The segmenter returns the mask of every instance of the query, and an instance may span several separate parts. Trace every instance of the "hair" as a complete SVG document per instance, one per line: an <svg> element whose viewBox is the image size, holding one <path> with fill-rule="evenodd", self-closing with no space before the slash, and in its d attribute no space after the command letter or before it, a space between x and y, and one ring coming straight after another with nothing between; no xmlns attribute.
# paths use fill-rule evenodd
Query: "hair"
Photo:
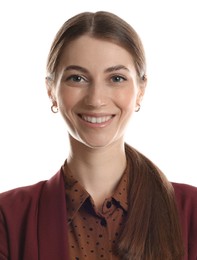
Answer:
<svg viewBox="0 0 197 260"><path fill-rule="evenodd" d="M138 35L134 29L130 25L120 18L112 13L100 11L95 13L87 12L81 13L71 18L65 22L59 30L53 42L48 56L47 65L47 75L50 80L55 80L57 75L58 67L63 52L67 44L81 36L86 34L95 38L101 39L113 42L125 48L131 54L134 61L135 68L139 79L144 80L146 79L146 62L145 55L142 43Z"/></svg>
<svg viewBox="0 0 197 260"><path fill-rule="evenodd" d="M125 260L129 259L136 260L153 260L157 259L164 260L178 260L182 259L183 251L183 246L181 230L175 201L173 187L167 180L163 174L153 163L140 153L126 144L126 150L127 158L131 163L131 171L129 179L129 186L128 197L129 205L126 222L115 246L115 253ZM95 38L110 41L123 47L131 54L139 80L146 81L146 61L143 46L140 38L134 29L126 22L119 17L111 13L102 11L94 13L88 12L81 13L66 21L59 30L53 42L48 56L47 65L47 79L55 81L57 76L59 64L61 60L62 54L67 44L85 34Z"/></svg>
<svg viewBox="0 0 197 260"><path fill-rule="evenodd" d="M129 200L127 220L118 241L117 247L118 254L122 256L124 260L153 260L157 259L164 260L179 260L183 259L184 253L184 249L181 229L175 199L174 190L172 184L167 179L160 169L151 161L135 149L126 144L125 147L128 163L130 163L131 173L129 177L128 202Z"/></svg>

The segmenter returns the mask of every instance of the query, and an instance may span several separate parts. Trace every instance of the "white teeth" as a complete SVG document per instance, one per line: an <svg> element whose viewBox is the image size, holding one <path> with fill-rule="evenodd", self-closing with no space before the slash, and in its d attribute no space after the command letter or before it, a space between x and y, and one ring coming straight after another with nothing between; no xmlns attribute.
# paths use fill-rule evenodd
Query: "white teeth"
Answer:
<svg viewBox="0 0 197 260"><path fill-rule="evenodd" d="M112 118L112 116L95 117L93 117L82 115L82 117L85 121L95 124L97 123L98 124L106 122Z"/></svg>

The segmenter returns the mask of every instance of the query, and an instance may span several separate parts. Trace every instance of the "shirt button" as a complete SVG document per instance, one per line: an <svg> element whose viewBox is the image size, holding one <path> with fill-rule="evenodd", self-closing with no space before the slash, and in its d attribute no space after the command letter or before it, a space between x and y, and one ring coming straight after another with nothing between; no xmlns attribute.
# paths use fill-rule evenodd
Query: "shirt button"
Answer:
<svg viewBox="0 0 197 260"><path fill-rule="evenodd" d="M107 208L111 208L112 204L112 202L111 201L107 201L106 206Z"/></svg>
<svg viewBox="0 0 197 260"><path fill-rule="evenodd" d="M106 220L103 218L102 218L100 222L100 223L102 226L106 226L107 224Z"/></svg>

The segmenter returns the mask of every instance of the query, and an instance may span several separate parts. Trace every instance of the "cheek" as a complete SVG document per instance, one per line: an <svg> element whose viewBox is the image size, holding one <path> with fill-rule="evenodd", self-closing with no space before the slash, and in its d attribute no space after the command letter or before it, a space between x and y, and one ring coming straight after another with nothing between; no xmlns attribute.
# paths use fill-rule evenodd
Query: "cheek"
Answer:
<svg viewBox="0 0 197 260"><path fill-rule="evenodd" d="M73 108L74 104L75 105L77 101L77 97L76 97L75 93L74 93L68 89L60 88L57 93L57 99L60 110L64 111L64 112L68 111Z"/></svg>
<svg viewBox="0 0 197 260"><path fill-rule="evenodd" d="M129 89L127 89L122 92L121 90L118 94L117 92L117 104L121 109L125 111L134 109L135 108L136 98L137 95L135 90L133 89L127 88Z"/></svg>

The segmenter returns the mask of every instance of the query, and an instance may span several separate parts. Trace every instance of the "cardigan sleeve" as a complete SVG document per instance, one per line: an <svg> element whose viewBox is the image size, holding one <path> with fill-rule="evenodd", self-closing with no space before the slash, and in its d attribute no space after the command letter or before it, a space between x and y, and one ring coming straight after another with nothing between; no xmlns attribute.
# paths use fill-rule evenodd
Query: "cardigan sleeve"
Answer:
<svg viewBox="0 0 197 260"><path fill-rule="evenodd" d="M197 258L197 188L193 186L185 184L183 184L173 183L178 212L182 229L184 243L185 245L185 259L192 260L196 260Z"/></svg>
<svg viewBox="0 0 197 260"><path fill-rule="evenodd" d="M8 240L7 235L5 222L3 214L1 210L0 211L0 260L8 260Z"/></svg>
<svg viewBox="0 0 197 260"><path fill-rule="evenodd" d="M17 188L0 194L0 260L34 260L43 259L52 260L56 259L61 260L68 260L68 249L66 213L66 205L64 184L63 173L60 171L50 179L46 181L42 181L31 186Z"/></svg>
<svg viewBox="0 0 197 260"><path fill-rule="evenodd" d="M21 260L25 259L32 260L36 260L37 248L37 211L39 199L39 195L42 188L43 183L39 183L28 187L17 188L0 194L0 260L6 260L10 259L15 260ZM22 256L28 251L33 252L33 258L29 257L25 258Z"/></svg>

